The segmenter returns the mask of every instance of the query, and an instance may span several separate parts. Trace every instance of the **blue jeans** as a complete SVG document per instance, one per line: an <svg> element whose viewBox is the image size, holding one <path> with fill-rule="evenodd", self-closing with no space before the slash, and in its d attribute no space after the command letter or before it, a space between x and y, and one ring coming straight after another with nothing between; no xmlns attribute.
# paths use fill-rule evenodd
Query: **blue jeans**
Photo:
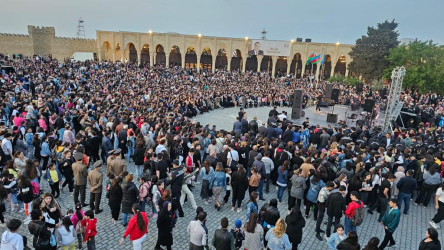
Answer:
<svg viewBox="0 0 444 250"><path fill-rule="evenodd" d="M279 202L282 202L282 198L285 190L287 188L284 186L280 186L278 183L278 188L277 197Z"/></svg>
<svg viewBox="0 0 444 250"><path fill-rule="evenodd" d="M264 181L262 177L260 180L260 182L258 187L259 197L261 199L263 199L263 189Z"/></svg>
<svg viewBox="0 0 444 250"><path fill-rule="evenodd" d="M141 211L143 212L147 212L145 211L146 207L146 202L144 201L139 201L140 207L141 205Z"/></svg>
<svg viewBox="0 0 444 250"><path fill-rule="evenodd" d="M128 224L128 215L130 214L122 213L122 225L127 226Z"/></svg>
<svg viewBox="0 0 444 250"><path fill-rule="evenodd" d="M127 147L128 151L127 156L127 161L129 162L130 161L130 157L133 155L135 150L134 147Z"/></svg>
<svg viewBox="0 0 444 250"><path fill-rule="evenodd" d="M398 204L397 204L400 211L401 211L401 206L403 201L405 205L404 212L402 213L407 214L409 210L409 208L410 202L412 194L408 194L401 192L399 192L398 197Z"/></svg>
<svg viewBox="0 0 444 250"><path fill-rule="evenodd" d="M357 227L352 225L352 219L347 217L345 217L344 228L344 234L347 235L349 231L352 231L357 232Z"/></svg>
<svg viewBox="0 0 444 250"><path fill-rule="evenodd" d="M58 138L61 142L63 140L63 136L64 134L65 128L62 128L58 130Z"/></svg>
<svg viewBox="0 0 444 250"><path fill-rule="evenodd" d="M143 173L143 165L137 165L135 166L136 168L136 173L137 177L142 177Z"/></svg>

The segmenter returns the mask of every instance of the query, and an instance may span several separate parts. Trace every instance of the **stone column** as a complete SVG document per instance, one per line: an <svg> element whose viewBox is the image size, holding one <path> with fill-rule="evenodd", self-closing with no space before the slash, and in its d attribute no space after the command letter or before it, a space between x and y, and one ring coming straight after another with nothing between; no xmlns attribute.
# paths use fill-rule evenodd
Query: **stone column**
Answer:
<svg viewBox="0 0 444 250"><path fill-rule="evenodd" d="M306 63L303 63L302 65L301 74L301 78L303 78L305 74L305 71ZM303 60L302 62L304 62Z"/></svg>
<svg viewBox="0 0 444 250"><path fill-rule="evenodd" d="M166 52L165 54L165 59L166 59L165 63L166 65L164 66L169 67L170 66L169 63L169 54L168 56Z"/></svg>
<svg viewBox="0 0 444 250"><path fill-rule="evenodd" d="M212 73L216 72L215 71L216 56L212 56Z"/></svg>
<svg viewBox="0 0 444 250"><path fill-rule="evenodd" d="M275 74L276 64L278 57L276 56L272 56L272 78L275 78Z"/></svg>
<svg viewBox="0 0 444 250"><path fill-rule="evenodd" d="M154 65L154 55L152 54L150 54L150 66L153 67Z"/></svg>
<svg viewBox="0 0 444 250"><path fill-rule="evenodd" d="M262 60L264 56L262 55L258 55L257 58L257 72L260 72L261 68L260 70Z"/></svg>
<svg viewBox="0 0 444 250"><path fill-rule="evenodd" d="M318 62L315 76L315 80L318 81L320 72L320 68L321 68L319 63Z"/></svg>
<svg viewBox="0 0 444 250"><path fill-rule="evenodd" d="M349 70L346 64L345 78L346 77L350 76L349 75Z"/></svg>
<svg viewBox="0 0 444 250"><path fill-rule="evenodd" d="M331 70L330 77L334 76L334 71L336 64L337 63L333 64L332 62L331 66Z"/></svg>
<svg viewBox="0 0 444 250"><path fill-rule="evenodd" d="M227 71L231 71L231 59L233 58L227 58Z"/></svg>
<svg viewBox="0 0 444 250"><path fill-rule="evenodd" d="M288 60L288 56L286 61L287 61L286 75L289 75L290 73L291 61Z"/></svg>
<svg viewBox="0 0 444 250"><path fill-rule="evenodd" d="M137 56L137 60L139 66L141 63L141 53L138 53Z"/></svg>
<svg viewBox="0 0 444 250"><path fill-rule="evenodd" d="M246 63L242 63L241 67L243 67L241 69L243 74L244 73L246 72Z"/></svg>
<svg viewBox="0 0 444 250"><path fill-rule="evenodd" d="M116 61L115 56L115 49L112 53L112 61L115 62Z"/></svg>
<svg viewBox="0 0 444 250"><path fill-rule="evenodd" d="M181 67L184 68L185 68L185 56L182 56L181 59Z"/></svg>
<svg viewBox="0 0 444 250"><path fill-rule="evenodd" d="M201 56L199 55L197 55L197 59L196 68L199 73L200 71L200 62Z"/></svg>

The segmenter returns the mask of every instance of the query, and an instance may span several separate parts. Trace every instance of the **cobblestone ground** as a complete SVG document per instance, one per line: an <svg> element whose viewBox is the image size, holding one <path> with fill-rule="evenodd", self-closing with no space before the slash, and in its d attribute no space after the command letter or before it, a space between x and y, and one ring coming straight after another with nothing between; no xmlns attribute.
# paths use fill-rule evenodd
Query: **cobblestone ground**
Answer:
<svg viewBox="0 0 444 250"><path fill-rule="evenodd" d="M420 241L425 237L425 229L429 227L428 222L435 214L435 210L431 204L428 208L411 204L410 215L402 216L400 224L394 235L396 242L396 246L390 249L417 249ZM101 206L105 211L97 215L98 221L97 227L96 246L97 249L133 249L128 238L121 247L118 243L122 236L125 229L121 224L117 223L114 226L111 222L111 216L105 195L102 195ZM200 192L200 186L196 186L194 192L197 204L202 207L208 212L207 223L210 241L213 237L215 229L219 227L220 218L227 217L230 223L229 227L232 228L236 219L240 219L245 222L245 200L243 204L243 210L239 213L231 211L229 205L224 205L219 212L215 211L213 204L205 205L203 201L199 196ZM179 219L173 233L174 241L173 249L188 249L189 236L186 230L188 223L195 217L195 212L188 201L184 206L185 217ZM376 236L383 240L384 232L383 227L377 223L377 218L378 214L370 215L366 213L365 222L358 228L359 242L363 248L370 238ZM327 249L327 244L325 240L319 241L315 236L315 222L311 213L304 228L303 239L299 249ZM157 238L157 230L155 220L151 219L149 221L148 237L143 244L143 249L153 249ZM232 123L231 119L227 122L226 115L227 109L217 115L218 111L208 114L214 117L208 120L211 124L215 124L220 128ZM64 212L68 209L74 207L73 197L65 190L58 200L61 205ZM252 115L262 114L262 116L267 115L269 108L247 109L247 113L257 113ZM4 214L7 219L14 218L25 219L24 213L20 214L17 212L11 214L8 206L8 211ZM267 201L276 197L277 191L272 187L270 194L263 194ZM287 208L287 204L279 204L282 218L286 216ZM27 228L27 226L22 225L20 232L32 240ZM51 190L45 180L42 185L45 191ZM134 164L129 164L129 172L135 174ZM444 230L439 228L440 240L444 240ZM234 118L238 110L233 108L231 113ZM283 201L287 201L287 192L286 190ZM260 200L259 205L261 207L265 203ZM205 116L200 116L196 119L201 120ZM85 201L89 202L89 193ZM0 228L1 234L6 228ZM324 224L321 229L326 229Z"/></svg>

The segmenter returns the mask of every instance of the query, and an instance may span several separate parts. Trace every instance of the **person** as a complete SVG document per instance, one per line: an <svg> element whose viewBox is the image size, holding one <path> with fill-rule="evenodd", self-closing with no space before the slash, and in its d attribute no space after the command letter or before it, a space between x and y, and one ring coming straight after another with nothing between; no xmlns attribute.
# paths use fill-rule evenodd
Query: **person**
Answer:
<svg viewBox="0 0 444 250"><path fill-rule="evenodd" d="M141 207L141 211L144 212L146 212L146 204L149 200L151 196L150 195L150 191L152 183L153 182L149 181L147 177L143 176L141 177L139 177L139 184L140 182L139 191L139 203Z"/></svg>
<svg viewBox="0 0 444 250"><path fill-rule="evenodd" d="M342 224L338 224L335 226L335 230L336 232L329 236L327 241L328 247L329 250L336 250L339 243L343 241L346 238L344 232L344 227Z"/></svg>
<svg viewBox="0 0 444 250"><path fill-rule="evenodd" d="M357 210L364 207L364 205L362 201L358 200L358 194L355 190L350 193L350 197L351 201L348 205L344 213L345 214L344 233L348 235L348 231L352 231L356 232L357 230L357 226L352 224L352 219L355 214Z"/></svg>
<svg viewBox="0 0 444 250"><path fill-rule="evenodd" d="M131 218L123 236L118 245L122 245L125 239L129 234L130 238L130 241L132 241L134 250L142 250L142 242L146 239L148 231L147 230L149 221L145 212L141 210L141 206L137 203L133 203L132 210L135 215Z"/></svg>
<svg viewBox="0 0 444 250"><path fill-rule="evenodd" d="M97 234L97 228L96 230L97 222L97 218L94 218L94 212L91 210L87 210L89 211L86 211L83 218L80 222L81 224L85 229L85 233L84 237L83 242L87 242L87 249L90 250L94 250L96 249L95 244L95 237Z"/></svg>
<svg viewBox="0 0 444 250"><path fill-rule="evenodd" d="M248 56L251 57L251 56L264 55L264 54L263 50L259 49L261 48L261 43L259 42L255 42L254 45L253 49L248 51Z"/></svg>
<svg viewBox="0 0 444 250"><path fill-rule="evenodd" d="M375 237L372 237L364 248L363 250L379 250L378 246L380 241L379 238Z"/></svg>
<svg viewBox="0 0 444 250"><path fill-rule="evenodd" d="M416 179L413 178L413 174L414 174L413 170L409 169L406 173L406 176L400 179L396 185L399 191L398 194L398 207L401 211L402 202L404 202L404 210L403 214L407 215L409 210L410 202L411 198L412 200L413 193L417 188L417 183Z"/></svg>
<svg viewBox="0 0 444 250"><path fill-rule="evenodd" d="M347 238L346 238L339 243L336 248L338 250L358 250L360 249L360 245L358 241L358 236L356 232L355 231L351 231L347 234Z"/></svg>
<svg viewBox="0 0 444 250"><path fill-rule="evenodd" d="M281 218L279 218L274 227L266 233L265 239L268 243L267 247L272 250L290 250L292 247L291 243L290 243L288 235L284 232L286 232L286 226L285 221Z"/></svg>
<svg viewBox="0 0 444 250"><path fill-rule="evenodd" d="M122 190L122 224L125 228L128 224L128 215L133 212L132 211L132 205L138 201L139 191L133 181L133 176L132 174L128 174L125 178L126 181Z"/></svg>
<svg viewBox="0 0 444 250"><path fill-rule="evenodd" d="M414 205L418 205L422 203L424 207L427 207L432 195L437 189L442 182L440 174L436 171L441 167L433 164L428 170L424 170L423 179L424 179L423 183L421 187L421 190L416 199L414 203Z"/></svg>
<svg viewBox="0 0 444 250"><path fill-rule="evenodd" d="M80 197L80 201L83 207L90 205L85 203L86 195L86 186L88 173L87 171L87 167L82 163L83 157L83 153L77 151L74 156L75 161L76 162L72 164L72 168L74 177L74 202L75 204L79 203L79 195Z"/></svg>
<svg viewBox="0 0 444 250"><path fill-rule="evenodd" d="M390 241L390 243L387 247L391 247L396 244L394 238L393 239L393 234L398 226L399 225L400 217L400 212L397 206L398 201L396 198L392 198L389 202L389 204L390 208L386 210L385 214L384 215L381 220L380 224L384 226L385 234L384 238L380 246L379 247L380 250L383 250L387 245Z"/></svg>
<svg viewBox="0 0 444 250"><path fill-rule="evenodd" d="M257 192L251 192L250 194L250 198L247 204L246 213L246 222L248 222L250 217L252 213L258 213L259 210L258 205L257 203L259 199L258 194Z"/></svg>
<svg viewBox="0 0 444 250"><path fill-rule="evenodd" d="M51 194L56 198L58 198L60 194L60 191L59 187L61 183L62 176L60 172L56 167L56 164L53 162L52 161L49 165L49 170L47 171L46 172L44 179L47 180L50 186L51 190Z"/></svg>
<svg viewBox="0 0 444 250"><path fill-rule="evenodd" d="M191 185L192 181L192 179L196 177L195 175L199 172L200 169L199 168L195 168L195 170L191 172L186 171L183 179L181 193L180 199L180 203L181 207L183 207L185 200L186 197L190 202L192 207L195 209L197 208L196 202L193 194L188 186L189 185ZM186 168L184 166L184 172Z"/></svg>
<svg viewBox="0 0 444 250"><path fill-rule="evenodd" d="M288 211L292 211L290 210L295 206L300 210L302 202L304 198L304 192L306 189L306 181L303 175L302 169L298 168L300 169L294 170L294 173L291 178L291 183L290 194L288 197Z"/></svg>
<svg viewBox="0 0 444 250"><path fill-rule="evenodd" d="M157 221L158 235L157 241L154 249L157 250L161 249L161 246L166 246L167 250L172 250L171 246L173 245L173 237L172 233L173 225L173 216L172 205L169 201L165 201L163 204L162 208L159 213Z"/></svg>
<svg viewBox="0 0 444 250"><path fill-rule="evenodd" d="M65 186L68 185L68 189L70 193L73 193L74 189L74 178L72 166L73 163L71 158L72 154L70 150L64 150L62 154L62 159L59 165L59 169L60 169L62 174L65 178L65 180L62 185L62 193L63 191Z"/></svg>
<svg viewBox="0 0 444 250"><path fill-rule="evenodd" d="M33 220L29 223L28 228L29 232L34 236L32 246L38 250L43 250L50 249L51 245L49 244L51 236L51 232L48 229L44 220L43 213L40 209L33 209L31 212L31 220ZM37 246L37 241L40 240L39 246ZM43 242L45 242L48 244L43 244Z"/></svg>
<svg viewBox="0 0 444 250"><path fill-rule="evenodd" d="M292 245L292 250L297 250L298 246L301 242L302 241L303 229L305 227L306 223L305 219L303 218L302 213L297 207L293 207L289 215L286 216L285 221L287 225L286 232L289 238L289 240Z"/></svg>
<svg viewBox="0 0 444 250"><path fill-rule="evenodd" d="M202 184L201 191L200 195L202 199L205 199L205 204L208 204L208 202L211 192L209 187L210 183L210 181L213 177L214 173L214 169L213 168L207 160L206 159L203 163L204 169L203 167L200 171L200 175L202 176Z"/></svg>
<svg viewBox="0 0 444 250"><path fill-rule="evenodd" d="M389 198L390 200L391 192L391 184L394 181L395 177L393 174L389 173L386 178L382 178L380 188L379 186L378 201L368 210L366 211L370 214L373 214L373 209L374 211L379 204L380 210L379 216L378 218L378 222L381 222L382 217L387 209Z"/></svg>
<svg viewBox="0 0 444 250"><path fill-rule="evenodd" d="M441 250L441 244L438 238L438 232L433 228L428 228L425 234L426 236L427 237L420 242L418 250Z"/></svg>
<svg viewBox="0 0 444 250"><path fill-rule="evenodd" d="M10 219L6 224L8 230L5 230L2 235L0 249L22 250L27 246L24 242L25 242L26 238L18 233L19 229L21 225L21 221L17 219Z"/></svg>
<svg viewBox="0 0 444 250"><path fill-rule="evenodd" d="M437 209L438 210L434 217L429 222L429 223L434 229L438 229L441 227L438 225L444 218L444 183L442 183L440 187L437 190L435 196L435 209Z"/></svg>
<svg viewBox="0 0 444 250"><path fill-rule="evenodd" d="M244 228L245 238L243 242L243 247L242 245L241 249L262 249L263 247L263 243L264 233L263 228L258 222L259 217L257 213L251 213L248 221L245 223Z"/></svg>
<svg viewBox="0 0 444 250"><path fill-rule="evenodd" d="M333 181L328 181L325 187L324 187L320 190L317 198L317 202L316 206L318 207L318 216L316 222L316 228L315 230L316 234L316 238L321 241L324 239L319 235L325 231L321 229L321 224L322 224L325 212L326 204L328 197L330 193L334 188L334 184Z"/></svg>
<svg viewBox="0 0 444 250"><path fill-rule="evenodd" d="M288 171L290 163L290 161L289 160L285 160L282 165L278 169L278 178L276 183L278 187L278 191L277 196L279 203L282 203L282 198L285 190L287 186Z"/></svg>
<svg viewBox="0 0 444 250"><path fill-rule="evenodd" d="M208 236L204 226L206 219L207 214L203 211L200 211L197 216L197 220L190 221L189 226L188 224L187 230L190 235L189 250L203 250L206 245L207 247L207 242Z"/></svg>
<svg viewBox="0 0 444 250"><path fill-rule="evenodd" d="M39 206L40 210L41 209L45 216L45 221L47 226L53 230L59 222L61 217L62 217L62 212L59 204L51 193L46 193L42 196L42 200Z"/></svg>
<svg viewBox="0 0 444 250"><path fill-rule="evenodd" d="M222 162L218 162L216 166L216 168L213 179L210 183L210 187L212 190L214 196L215 204L215 208L219 211L221 207L222 204L223 194L225 194L226 188L226 175L223 166Z"/></svg>
<svg viewBox="0 0 444 250"><path fill-rule="evenodd" d="M165 186L170 185L171 187L171 200L173 208L173 209L179 213L179 217L184 217L184 213L182 209L182 207L180 203L180 199L182 191L182 187L185 173L183 165L181 167L178 160L173 160L173 169L166 181Z"/></svg>
<svg viewBox="0 0 444 250"><path fill-rule="evenodd" d="M100 204L102 193L103 173L101 173L102 165L102 160L97 160L93 165L93 170L91 170L88 174L87 180L89 185L90 197L90 209L95 211L95 214L100 214L103 210L104 209L100 209Z"/></svg>
<svg viewBox="0 0 444 250"><path fill-rule="evenodd" d="M248 188L248 178L244 167L241 163L240 165L239 163L237 171L234 172L232 176L232 192L233 190L232 199L232 206L231 210L233 211L237 208L238 213L242 211L241 206L243 200L245 196L245 194Z"/></svg>
<svg viewBox="0 0 444 250"><path fill-rule="evenodd" d="M112 219L112 223L115 224L119 217L120 207L121 209L121 204L123 196L123 192L121 186L121 182L122 180L120 176L116 177L115 177L112 183L108 193L108 204L110 208L111 212Z"/></svg>
<svg viewBox="0 0 444 250"><path fill-rule="evenodd" d="M73 225L69 216L65 216L62 220L61 226L56 229L55 234L57 240L61 243L62 249L63 250L75 250L75 241L77 237L76 235L76 231Z"/></svg>
<svg viewBox="0 0 444 250"><path fill-rule="evenodd" d="M260 183L261 176L258 172L258 171L256 167L252 167L250 171L251 171L251 176L247 179L249 179L249 193L251 193L258 190L258 187Z"/></svg>
<svg viewBox="0 0 444 250"><path fill-rule="evenodd" d="M230 231L234 238L234 246L236 250L239 250L242 245L243 241L245 238L245 234L241 228L242 226L242 221L238 219L236 220L235 221L235 228L234 228Z"/></svg>
<svg viewBox="0 0 444 250"><path fill-rule="evenodd" d="M212 239L212 244L215 248L217 250L228 250L235 249L234 246L234 238L232 234L228 231L228 225L229 223L227 218L223 217L220 222L221 224L221 229L216 229L214 235Z"/></svg>
<svg viewBox="0 0 444 250"><path fill-rule="evenodd" d="M29 179L24 176L20 176L18 179L17 184L17 188L19 189L19 193L17 196L17 200L23 202L24 204L24 210L27 217L24 223L26 224L30 222L31 221L30 214L30 213L32 209L32 204L34 196L33 193L32 185Z"/></svg>
<svg viewBox="0 0 444 250"><path fill-rule="evenodd" d="M319 192L325 185L322 179L321 180L321 176L320 172L317 172L309 178L309 182L310 184L306 197L306 204L305 215L306 219L308 218L310 210L313 206L315 206L314 211L314 220L317 220L318 212L318 208L316 205Z"/></svg>
<svg viewBox="0 0 444 250"><path fill-rule="evenodd" d="M85 214L83 210L82 209L82 205L79 203L75 205L75 211L71 216L71 221L73 225L76 229L78 244L78 248L81 249L82 245L82 237L83 237L82 233L84 233L84 228L82 227L81 220L84 218Z"/></svg>
<svg viewBox="0 0 444 250"><path fill-rule="evenodd" d="M4 186L1 180L0 181L0 227L6 226L5 225L4 217L3 213L6 212L6 200L8 196L8 194L7 190Z"/></svg>
<svg viewBox="0 0 444 250"><path fill-rule="evenodd" d="M346 208L346 204L345 199L343 196L344 192L345 194L346 188L342 185L338 188L338 192L332 192L328 197L326 203L327 213L328 219L326 231L326 238L330 237L331 229L331 227L333 224L335 228L339 223L343 213L344 212ZM333 223L333 218L334 220L334 225Z"/></svg>

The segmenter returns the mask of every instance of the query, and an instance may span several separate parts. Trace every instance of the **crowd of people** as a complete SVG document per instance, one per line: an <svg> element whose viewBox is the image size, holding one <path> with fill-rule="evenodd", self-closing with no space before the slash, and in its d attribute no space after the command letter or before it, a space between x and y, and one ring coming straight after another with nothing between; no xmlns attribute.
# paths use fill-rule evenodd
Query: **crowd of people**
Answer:
<svg viewBox="0 0 444 250"><path fill-rule="evenodd" d="M405 111L416 115L407 117L403 129L395 123L393 132L383 132L381 128L350 124L320 126L311 123L308 116L302 124L292 124L285 112L279 113L278 107L292 105L293 89L304 89L304 106L311 105L323 95L326 83L286 77L272 79L268 73L218 71L214 73L159 65L152 68L116 62L62 62L46 57L17 59L1 56L2 64L11 66L16 70L1 72L0 81L1 106L0 115L0 165L1 171L0 194L0 227L6 227L1 239L1 249L55 249L96 248L97 216L108 205L113 224L120 220L126 230L118 244L123 244L128 235L134 249L140 249L149 234L147 230L149 222L156 223L158 231L155 249L173 249L173 231L177 223L188 224L189 247L178 245L175 249L258 249L297 249L302 240L306 223L311 215L316 225L316 239L327 242L328 249L362 249L381 249L396 245L393 235L399 224L401 216L409 216L410 200L427 208L431 201L437 211L425 233L426 238L418 244L420 250L442 249L437 231L444 216L444 196L442 180L444 169L443 122L443 98L433 93L421 94L414 89L405 90L400 97L405 103ZM228 107L239 107L240 111L231 131L218 130L215 126L201 124L192 119L195 115ZM370 98L378 101L384 98L380 92L370 90L357 93L355 87L334 83L341 91L341 103L350 106ZM206 226L207 212L216 213L222 209L230 209L244 219L231 222L226 217L220 218L220 229L210 233ZM382 240L374 236L366 245L358 240L359 228L362 224L379 222L386 233ZM248 122L246 112L248 108L270 106L269 119L260 124L255 117ZM15 218L5 221L3 214L8 211L26 215L24 222L33 238L31 242L17 232L23 222ZM183 206L189 205L196 210L196 217L190 222L184 220ZM62 209L57 199L72 195L72 209ZM377 222L365 220L365 215L379 212ZM275 192L277 197L266 201L263 193ZM196 198L215 207L197 207ZM106 196L108 204L101 204L102 194ZM277 204L285 204L286 211L280 211ZM47 182L50 190L44 190L43 181ZM135 172L129 171L129 164L134 164ZM194 192L200 185L200 194Z"/></svg>

